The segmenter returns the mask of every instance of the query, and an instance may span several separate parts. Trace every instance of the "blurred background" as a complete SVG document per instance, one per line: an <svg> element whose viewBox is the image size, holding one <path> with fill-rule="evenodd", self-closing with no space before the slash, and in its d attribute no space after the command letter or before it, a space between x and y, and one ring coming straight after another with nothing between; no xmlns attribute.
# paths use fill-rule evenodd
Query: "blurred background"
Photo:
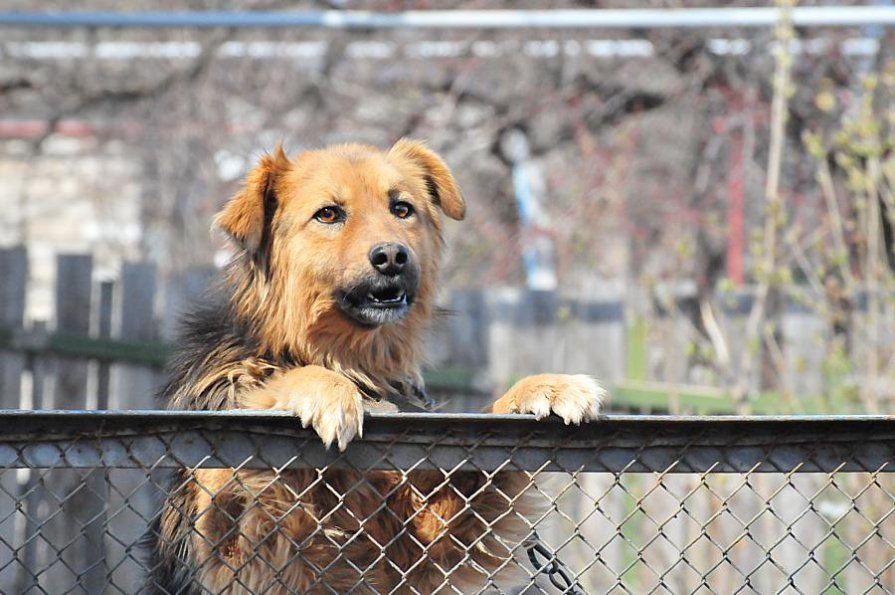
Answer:
<svg viewBox="0 0 895 595"><path fill-rule="evenodd" d="M447 411L476 411L522 375L543 371L591 373L611 389L608 411L713 414L892 413L895 393L895 169L894 165L895 11L890 2L716 2L656 0L633 3L611 0L394 0L264 1L82 0L74 16L50 1L7 0L0 8L0 408L152 409L182 313L203 294L229 256L225 241L210 232L210 221L260 155L282 140L290 153L346 140L388 146L403 135L425 139L451 166L467 196L468 218L449 225L440 316L429 340L428 388ZM591 592L729 592L895 592L893 484L884 467L843 475L841 465L811 474L815 461L792 460L751 437L737 436L697 473L617 473L572 474L540 492L553 500L552 528L538 531ZM153 469L34 469L2 474L0 491L0 592L137 591L145 568L136 546L166 489ZM739 453L760 449L775 472L717 473ZM449 11L445 21L417 25L433 10ZM860 435L851 437L858 464L865 445ZM538 10L537 17L520 23L517 10ZM644 436L644 448L665 438Z"/></svg>
<svg viewBox="0 0 895 595"><path fill-rule="evenodd" d="M475 410L521 375L544 370L592 373L611 387L613 410L724 413L889 412L893 381L893 223L892 93L895 82L892 30L870 19L855 25L847 2L803 2L801 7L828 9L826 26L800 25L797 14L769 2L729 2L724 8L778 8L762 26L737 26L731 13L710 13L705 26L675 26L669 9L711 7L711 2L659 0L638 5L659 12L621 27L262 27L240 22L227 27L10 24L0 26L0 277L4 307L0 339L8 354L79 354L90 358L81 397L35 396L25 381L4 406L149 408L184 305L197 298L227 256L225 243L209 232L210 220L258 157L282 139L289 153L336 142L359 141L385 147L404 135L425 139L452 167L469 201L467 221L449 225L442 305L450 311L432 331L429 384L450 410ZM162 2L87 0L77 10L116 14L138 11L428 10L631 8L627 2L497 1ZM50 8L45 2L14 1L7 9L40 12Z"/></svg>

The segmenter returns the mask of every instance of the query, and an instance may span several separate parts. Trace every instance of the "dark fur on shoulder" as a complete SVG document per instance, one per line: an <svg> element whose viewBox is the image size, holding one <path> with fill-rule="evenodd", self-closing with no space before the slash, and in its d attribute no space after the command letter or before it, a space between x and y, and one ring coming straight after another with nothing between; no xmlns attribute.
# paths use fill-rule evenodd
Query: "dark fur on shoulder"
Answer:
<svg viewBox="0 0 895 595"><path fill-rule="evenodd" d="M247 321L243 320L224 296L233 292L222 286L216 289L208 302L191 313L182 328L180 343L169 365L169 379L162 393L163 407L173 407L186 410L217 410L234 409L238 407L226 375L209 374L209 365L222 369L231 370L240 369L242 362L250 361L259 357L259 342ZM218 380L209 384L210 375Z"/></svg>

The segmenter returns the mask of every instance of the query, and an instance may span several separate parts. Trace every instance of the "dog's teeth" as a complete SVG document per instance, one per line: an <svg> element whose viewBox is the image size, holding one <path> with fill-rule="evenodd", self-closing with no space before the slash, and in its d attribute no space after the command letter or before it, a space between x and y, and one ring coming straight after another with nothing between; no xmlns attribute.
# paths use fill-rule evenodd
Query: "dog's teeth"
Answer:
<svg viewBox="0 0 895 595"><path fill-rule="evenodd" d="M383 304L392 304L399 303L405 300L406 294L404 290L398 290L395 294L384 293L377 295L370 291L366 296L368 301Z"/></svg>

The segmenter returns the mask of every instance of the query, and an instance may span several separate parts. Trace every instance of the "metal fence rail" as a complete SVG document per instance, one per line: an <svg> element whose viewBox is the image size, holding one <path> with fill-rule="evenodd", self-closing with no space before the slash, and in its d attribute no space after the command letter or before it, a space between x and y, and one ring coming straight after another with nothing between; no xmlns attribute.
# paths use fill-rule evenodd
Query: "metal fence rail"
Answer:
<svg viewBox="0 0 895 595"><path fill-rule="evenodd" d="M501 477L524 478L522 493L539 504L520 521L543 542L542 557L555 555L567 570L569 592L600 593L832 593L895 592L895 418L885 416L784 418L612 416L580 428L519 416L390 414L367 417L364 437L344 453L326 452L313 432L302 430L291 416L257 412L228 413L0 411L0 593L135 593L148 584L151 564L139 545L166 494L193 484L202 487L202 471L224 468L236 487L250 474L267 473L272 484L310 477L275 526L283 531L311 489L339 491L332 511L316 510L322 526L351 506L352 494L370 488L372 476L386 469L397 479L393 490L412 489L420 504L411 521L447 489L462 497L463 514L481 523L482 541L498 529L500 517L476 517L476 498L486 492L500 495ZM438 567L444 576L439 593L471 592L453 583L462 565L473 565L475 544L466 543L467 557L448 568L431 543L416 542L420 559L402 562L391 558L391 542L416 538L409 520L372 561L351 560L351 544L373 530L378 518L371 515L341 537L326 536L343 550L318 575L309 592L431 592L414 583L415 571L425 565ZM505 545L509 554L500 566L474 593L563 593L525 556L533 543L528 537ZM358 573L351 589L330 584L326 570L341 559ZM303 541L292 542L295 564L303 560L305 546L324 534L315 530ZM383 568L399 578L384 587L370 577ZM515 587L495 578L509 567L516 571ZM513 504L521 495L505 494L506 515L519 516ZM475 478L478 491L467 494L457 485ZM340 473L355 480L348 487L331 479ZM167 479L178 468L186 479L172 485ZM265 592L290 593L282 583ZM247 510L228 518L236 525Z"/></svg>
<svg viewBox="0 0 895 595"><path fill-rule="evenodd" d="M338 10L316 11L284 11L106 12L79 12L71 11L49 12L0 11L0 25L52 27L241 27L274 28L318 27L338 29L403 29L423 28L450 29L641 28L720 28L769 27L778 23L782 10L774 7L735 7L729 8L494 10L436 10L389 12ZM850 6L795 7L791 11L793 25L802 27L889 26L895 24L895 10L890 6Z"/></svg>

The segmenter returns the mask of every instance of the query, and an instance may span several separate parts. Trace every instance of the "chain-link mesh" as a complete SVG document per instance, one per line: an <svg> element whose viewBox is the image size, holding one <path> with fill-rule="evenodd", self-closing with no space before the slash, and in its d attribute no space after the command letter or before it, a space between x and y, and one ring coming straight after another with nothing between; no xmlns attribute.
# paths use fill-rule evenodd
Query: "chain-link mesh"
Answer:
<svg viewBox="0 0 895 595"><path fill-rule="evenodd" d="M314 434L295 427L294 419L258 415L34 413L1 415L0 474L0 591L7 593L135 593L139 592L316 593L895 593L895 478L889 474L895 452L895 423L886 418L780 419L611 418L579 428L500 416L396 415L368 418L364 437L341 454L325 451Z"/></svg>

